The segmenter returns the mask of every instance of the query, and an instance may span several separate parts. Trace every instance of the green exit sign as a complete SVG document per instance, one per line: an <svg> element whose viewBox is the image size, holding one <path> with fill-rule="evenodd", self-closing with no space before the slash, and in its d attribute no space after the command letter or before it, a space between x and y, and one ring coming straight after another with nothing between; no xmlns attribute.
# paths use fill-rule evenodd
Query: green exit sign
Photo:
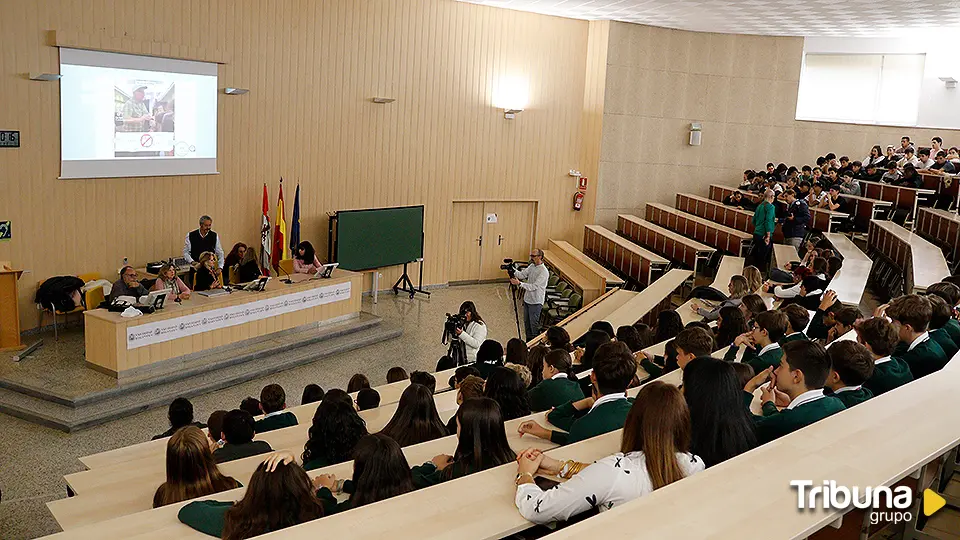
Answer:
<svg viewBox="0 0 960 540"><path fill-rule="evenodd" d="M20 148L20 131L0 130L0 147Z"/></svg>

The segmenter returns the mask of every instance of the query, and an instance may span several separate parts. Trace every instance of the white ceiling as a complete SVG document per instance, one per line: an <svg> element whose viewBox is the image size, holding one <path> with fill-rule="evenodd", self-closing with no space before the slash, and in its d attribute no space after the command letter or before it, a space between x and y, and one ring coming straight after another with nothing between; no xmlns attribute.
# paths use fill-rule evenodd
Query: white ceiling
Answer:
<svg viewBox="0 0 960 540"><path fill-rule="evenodd" d="M933 28L960 27L960 1L940 0L917 1L913 0L460 0L473 3L574 18L596 20L612 20L688 30L731 33L801 36L883 36L902 35Z"/></svg>

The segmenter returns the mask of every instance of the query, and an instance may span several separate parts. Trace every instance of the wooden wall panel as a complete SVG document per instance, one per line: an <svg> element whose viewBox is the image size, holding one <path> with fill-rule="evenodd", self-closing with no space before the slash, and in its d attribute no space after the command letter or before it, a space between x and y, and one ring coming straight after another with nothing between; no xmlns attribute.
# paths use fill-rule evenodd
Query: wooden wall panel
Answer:
<svg viewBox="0 0 960 540"><path fill-rule="evenodd" d="M592 222L602 109L608 23L593 23L442 0L158 0L147 4L114 0L0 0L0 128L21 130L22 148L0 152L0 219L13 219L14 240L0 244L0 258L31 271L20 296L20 310L33 322L33 283L46 276L96 271L112 277L125 256L135 265L176 254L200 214L210 214L227 250L235 241L258 244L262 183L268 184L271 210L275 207L279 177L284 177L288 222L297 182L302 185L302 237L313 241L322 254L326 249L327 213L340 209L421 204L426 206L425 284L446 283L451 261L446 257L451 203L455 198L539 200L537 239L564 238L580 246L582 225ZM59 180L59 84L28 81L24 73L58 71L58 50L49 43L51 29L111 49L164 55L223 56L219 85L251 89L247 96L219 96L218 176ZM530 92L527 109L510 122L492 104L494 90L505 75L527 78ZM571 210L575 181L566 175L577 167L594 182L582 213ZM380 106L369 101L378 95L397 98L395 103ZM385 269L383 283L393 283L400 268ZM155 202L167 194L177 194L176 203Z"/></svg>

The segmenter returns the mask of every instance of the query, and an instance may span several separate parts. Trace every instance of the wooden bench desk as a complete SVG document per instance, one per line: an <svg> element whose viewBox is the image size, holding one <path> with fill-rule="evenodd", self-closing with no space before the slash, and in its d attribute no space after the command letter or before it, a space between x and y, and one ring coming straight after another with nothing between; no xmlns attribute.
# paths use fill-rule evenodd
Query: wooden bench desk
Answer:
<svg viewBox="0 0 960 540"><path fill-rule="evenodd" d="M162 460L169 437L162 439L147 441L78 458L89 470L153 456ZM380 406L383 407L398 402L401 395L409 384L409 380L406 380L374 387L381 396ZM291 407L288 410L296 415L300 424L310 424L318 403L310 403ZM433 373L437 381L437 394L450 390L448 380L456 372L455 368ZM349 394L355 399L357 392Z"/></svg>
<svg viewBox="0 0 960 540"><path fill-rule="evenodd" d="M165 480L166 465L162 455L64 476L77 496L52 501L46 504L64 530L150 509L156 488ZM274 450L288 450L297 455L301 455L312 422L308 420L299 425L259 434L255 439L267 441ZM232 476L245 485L263 458L252 456L221 464L220 469L225 475ZM366 421L368 431L372 433L380 430L389 422L397 408L397 403L358 413ZM456 392L447 392L435 396L442 420L446 421L457 411Z"/></svg>
<svg viewBox="0 0 960 540"><path fill-rule="evenodd" d="M923 182L922 187L926 189L934 190L939 197L949 198L951 201L951 207L955 208L960 200L960 183L957 182L960 178L956 175L944 175L920 172L919 174ZM945 185L946 178L950 180L950 186Z"/></svg>
<svg viewBox="0 0 960 540"><path fill-rule="evenodd" d="M848 204L853 206L851 213L853 216L855 229L864 233L868 228L870 220L877 219L884 219L889 213L894 204L890 201L881 200L847 194L841 194Z"/></svg>
<svg viewBox="0 0 960 540"><path fill-rule="evenodd" d="M575 291L581 294L583 303L588 303L597 299L605 290L605 281L597 275L588 275L580 272L585 269L580 265L572 266L560 256L548 249L543 249L543 259L546 264L565 281L571 285Z"/></svg>
<svg viewBox="0 0 960 540"><path fill-rule="evenodd" d="M672 308L671 298L674 292L683 285L686 280L692 276L692 271L673 269L668 272L616 310L608 315L604 320L610 322L614 329L627 325L632 325L640 321L651 325L655 324L660 311Z"/></svg>
<svg viewBox="0 0 960 540"><path fill-rule="evenodd" d="M664 273L669 265L668 260L630 241L599 225L586 225L584 229L584 252L590 256L615 269L623 275L634 281L642 288L647 286L654 281L655 277Z"/></svg>
<svg viewBox="0 0 960 540"><path fill-rule="evenodd" d="M618 216L617 233L639 245L646 247L664 256L672 261L680 263L693 270L694 275L697 275L699 265L708 261L717 250L709 246L643 219L632 215L622 214Z"/></svg>
<svg viewBox="0 0 960 540"><path fill-rule="evenodd" d="M579 249L578 249L568 242L563 240L551 240L548 241L548 248L558 253L572 261L576 261L584 266L597 275L602 276L606 283L606 289L624 286L624 280L619 276L611 271Z"/></svg>
<svg viewBox="0 0 960 540"><path fill-rule="evenodd" d="M773 253L774 263L777 268L782 268L787 263L793 261L799 261L800 259L797 249L793 246L788 244L773 244Z"/></svg>
<svg viewBox="0 0 960 540"><path fill-rule="evenodd" d="M930 208L919 208L916 223L916 232L943 249L948 259L954 263L958 262L960 251L960 217L957 212Z"/></svg>
<svg viewBox="0 0 960 540"><path fill-rule="evenodd" d="M745 261L744 258L727 255L723 255L714 280L710 286L711 287L727 294L728 290L728 285L731 277L742 273ZM684 325L692 321L703 319L699 314L692 310L692 304L696 303L703 305L702 301L698 299L690 299L676 309Z"/></svg>
<svg viewBox="0 0 960 540"><path fill-rule="evenodd" d="M571 341L575 341L587 333L593 323L600 320L605 320L612 313L634 298L639 293L620 289L610 291L591 303L565 318L556 325L565 329L571 337ZM545 341L546 332L545 331L527 343L528 347L532 347Z"/></svg>
<svg viewBox="0 0 960 540"><path fill-rule="evenodd" d="M935 190L907 187L875 182L860 180L863 197L893 202L894 207L906 210L909 214L909 220L914 220L917 214L917 209L920 202L928 202L935 194Z"/></svg>
<svg viewBox="0 0 960 540"><path fill-rule="evenodd" d="M845 305L855 307L859 306L874 262L846 236L838 233L828 233L823 236L843 260L841 269L833 278L827 286L827 290L832 290L837 293L838 300Z"/></svg>
<svg viewBox="0 0 960 540"><path fill-rule="evenodd" d="M940 248L927 241L920 236L890 221L872 220L868 233L868 248L884 256L899 268L903 274L904 289L907 294L924 291L931 285L950 275L946 261Z"/></svg>
<svg viewBox="0 0 960 540"><path fill-rule="evenodd" d="M648 221L675 231L681 234L714 247L724 252L743 257L747 252L753 238L752 234L712 222L708 220L659 203L647 203L645 216Z"/></svg>
<svg viewBox="0 0 960 540"><path fill-rule="evenodd" d="M762 529L762 537L774 539L804 538L835 522L844 512L840 510L797 511L797 490L789 485L793 480L810 480L817 487L825 480L834 480L840 486L890 486L918 471L960 443L960 395L955 390L960 382L960 372L942 371L875 398L636 500L549 535L550 540L590 538L633 538L640 531L649 538L755 538ZM915 503L913 517L918 514Z"/></svg>

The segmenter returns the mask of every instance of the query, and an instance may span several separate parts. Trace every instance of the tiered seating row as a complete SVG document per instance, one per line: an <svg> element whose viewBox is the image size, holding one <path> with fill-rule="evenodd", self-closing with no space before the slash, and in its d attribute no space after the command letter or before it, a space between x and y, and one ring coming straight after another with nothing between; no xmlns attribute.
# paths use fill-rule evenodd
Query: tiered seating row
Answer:
<svg viewBox="0 0 960 540"><path fill-rule="evenodd" d="M585 253L599 261L615 269L623 275L637 283L642 288L647 286L655 280L654 276L659 275L666 270L669 265L669 261L658 255L651 252L599 225L586 225L584 231L584 239L583 244Z"/></svg>
<svg viewBox="0 0 960 540"><path fill-rule="evenodd" d="M685 236L714 247L724 252L738 256L743 256L747 253L753 235L711 222L703 218L689 214L659 203L647 203L645 216L648 221L670 229Z"/></svg>
<svg viewBox="0 0 960 540"><path fill-rule="evenodd" d="M811 216L811 228L825 232L831 232L836 225L849 217L846 213L837 212L821 208L810 208ZM745 198L754 204L758 204L762 198L761 194L739 190L737 188L715 184L709 187L709 199L717 202L722 203L725 198L737 191L741 192ZM778 242L782 240L782 232L778 230L774 237L774 241ZM752 221L751 228L747 229L736 228L752 233ZM748 212L750 215L752 220L752 212ZM728 223L724 223L730 226L734 226Z"/></svg>
<svg viewBox="0 0 960 540"><path fill-rule="evenodd" d="M904 291L908 294L914 292L923 292L931 285L950 275L946 262L940 249L917 235L891 221L873 220L870 224L868 235L868 249L884 256L901 270L903 277Z"/></svg>
<svg viewBox="0 0 960 540"><path fill-rule="evenodd" d="M618 218L617 233L642 246L647 247L673 261L692 269L696 276L699 265L708 261L712 257L716 250L708 246L650 222L632 215L620 214Z"/></svg>
<svg viewBox="0 0 960 540"><path fill-rule="evenodd" d="M921 208L918 212L918 217L916 223L916 232L945 250L945 254L949 260L956 262L960 253L960 217L954 212L930 208Z"/></svg>

